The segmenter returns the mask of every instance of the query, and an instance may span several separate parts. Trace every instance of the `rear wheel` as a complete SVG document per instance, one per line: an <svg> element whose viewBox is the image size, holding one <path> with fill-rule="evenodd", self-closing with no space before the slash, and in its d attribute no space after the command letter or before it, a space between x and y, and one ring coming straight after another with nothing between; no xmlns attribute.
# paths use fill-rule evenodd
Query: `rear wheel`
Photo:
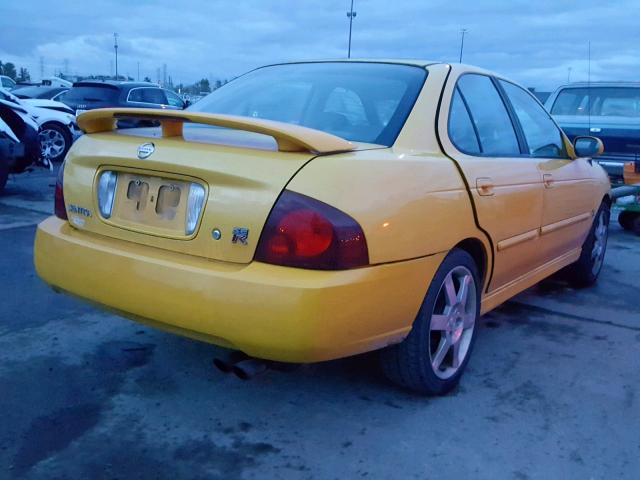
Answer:
<svg viewBox="0 0 640 480"><path fill-rule="evenodd" d="M457 385L468 362L475 339L477 321L480 307L479 278L478 269L473 259L466 251L455 249L449 253L440 266L433 279L409 335L399 344L389 347L381 352L381 361L383 370L389 379L400 385L419 392L432 395L441 395L447 393Z"/></svg>
<svg viewBox="0 0 640 480"><path fill-rule="evenodd" d="M595 283L602 267L607 246L610 211L608 204L602 203L596 214L594 221L588 235L583 244L581 254L578 260L566 269L567 280L575 287L584 287L592 285Z"/></svg>

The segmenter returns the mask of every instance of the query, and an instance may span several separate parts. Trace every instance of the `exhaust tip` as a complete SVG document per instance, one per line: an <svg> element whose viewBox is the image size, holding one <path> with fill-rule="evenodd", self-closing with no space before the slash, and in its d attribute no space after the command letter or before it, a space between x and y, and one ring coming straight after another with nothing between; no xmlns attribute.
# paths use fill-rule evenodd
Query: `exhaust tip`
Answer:
<svg viewBox="0 0 640 480"><path fill-rule="evenodd" d="M233 351L225 356L219 357L214 358L213 363L215 367L219 370L224 373L231 373L235 364L242 361L247 359L249 357L241 351Z"/></svg>
<svg viewBox="0 0 640 480"><path fill-rule="evenodd" d="M227 362L222 359L216 357L213 361L214 366L220 371L224 373L229 373L232 371L232 367Z"/></svg>
<svg viewBox="0 0 640 480"><path fill-rule="evenodd" d="M256 359L248 359L237 363L232 366L232 370L235 375L242 380L248 380L264 372L268 369L268 363L264 361Z"/></svg>

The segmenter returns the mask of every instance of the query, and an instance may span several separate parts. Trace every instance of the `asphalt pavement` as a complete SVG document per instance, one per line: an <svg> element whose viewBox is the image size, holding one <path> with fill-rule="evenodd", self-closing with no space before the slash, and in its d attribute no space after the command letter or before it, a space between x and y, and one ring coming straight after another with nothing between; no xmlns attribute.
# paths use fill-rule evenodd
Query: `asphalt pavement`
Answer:
<svg viewBox="0 0 640 480"><path fill-rule="evenodd" d="M483 318L472 360L459 388L446 398L424 398L402 390L383 379L373 354L301 367L291 372L268 372L247 382L219 372L211 364L222 349L148 328L51 291L35 274L31 252L37 223L51 213L55 174L42 170L12 178L0 202L0 479L426 479L640 479L640 238L621 230L613 220L604 269L597 287L575 291L559 281L544 281Z"/></svg>

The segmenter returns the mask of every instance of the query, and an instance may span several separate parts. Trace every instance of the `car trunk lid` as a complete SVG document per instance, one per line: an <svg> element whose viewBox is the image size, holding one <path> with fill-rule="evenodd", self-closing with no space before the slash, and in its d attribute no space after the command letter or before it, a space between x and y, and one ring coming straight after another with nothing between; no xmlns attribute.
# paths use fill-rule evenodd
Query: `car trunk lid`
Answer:
<svg viewBox="0 0 640 480"><path fill-rule="evenodd" d="M97 234L183 253L231 262L246 263L251 261L262 229L271 209L288 182L304 164L317 156L357 148L348 141L321 132L276 122L200 114L155 112L152 117L163 124L160 129L112 130L113 123L124 116L149 118L149 110L138 111L113 109L88 112L79 117L79 124L87 133L76 144L67 157L64 181L64 194L70 223L78 229ZM100 210L98 191L102 172L115 172L117 179L114 189L111 215L107 218ZM192 233L186 232L185 225L189 211L190 191L194 188L204 188L203 207ZM233 128L181 128L185 122L224 126Z"/></svg>

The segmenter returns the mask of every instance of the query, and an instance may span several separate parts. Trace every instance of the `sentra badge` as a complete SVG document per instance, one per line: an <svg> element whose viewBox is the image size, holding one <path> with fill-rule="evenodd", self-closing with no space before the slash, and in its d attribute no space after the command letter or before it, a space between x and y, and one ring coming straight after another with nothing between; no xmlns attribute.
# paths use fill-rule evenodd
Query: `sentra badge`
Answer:
<svg viewBox="0 0 640 480"><path fill-rule="evenodd" d="M90 210L73 204L68 205L68 210L72 213L84 216L85 217L91 218L92 214Z"/></svg>
<svg viewBox="0 0 640 480"><path fill-rule="evenodd" d="M150 143L145 143L139 146L137 151L137 155L139 159L145 159L149 157L155 151L155 147L154 144L149 142Z"/></svg>

